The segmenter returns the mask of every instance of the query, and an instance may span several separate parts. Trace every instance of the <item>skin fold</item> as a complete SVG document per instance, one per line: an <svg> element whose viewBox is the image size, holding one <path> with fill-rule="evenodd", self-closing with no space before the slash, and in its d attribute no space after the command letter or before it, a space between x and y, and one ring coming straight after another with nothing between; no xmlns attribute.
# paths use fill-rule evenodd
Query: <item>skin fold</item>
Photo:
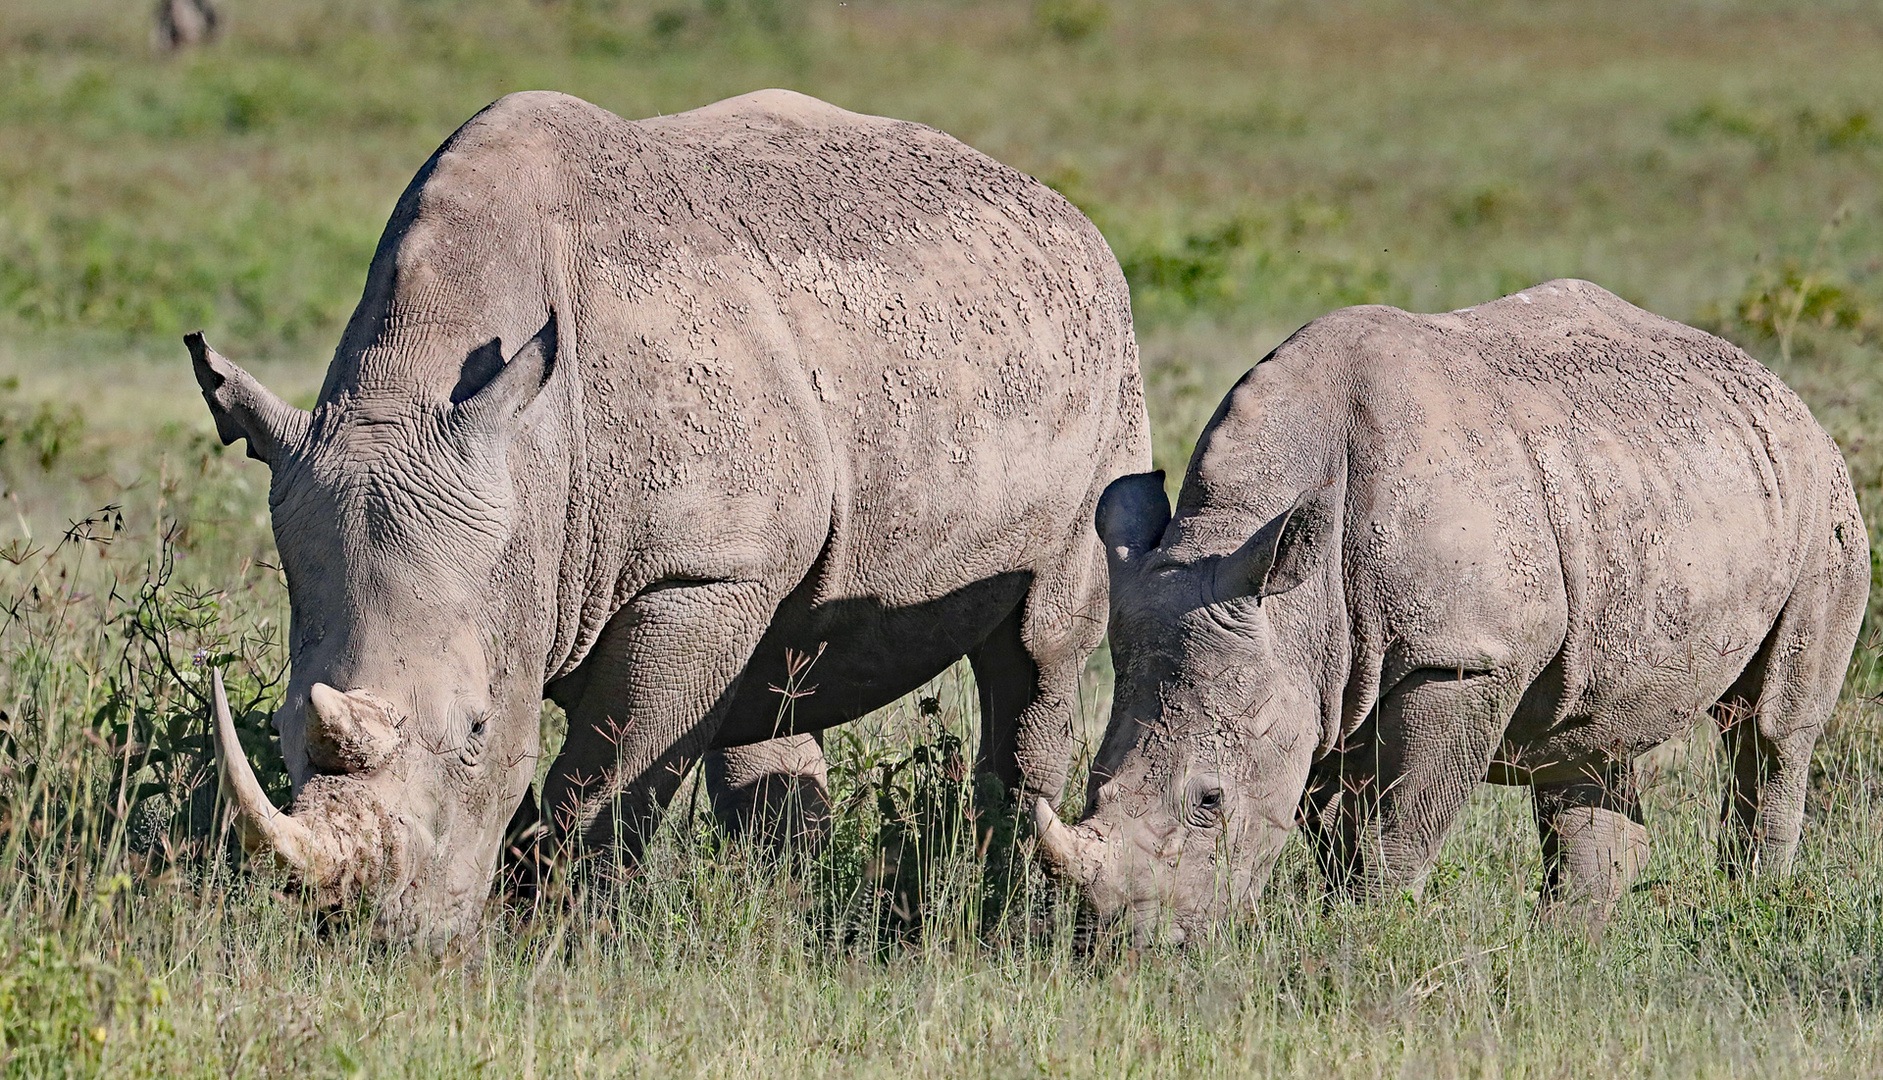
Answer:
<svg viewBox="0 0 1883 1080"><path fill-rule="evenodd" d="M1108 580L1090 515L1108 482L1149 466L1147 423L1124 277L1096 229L1052 190L928 127L847 112L788 91L763 91L676 116L629 122L565 94L513 93L472 118L419 172L395 209L315 407L291 409L193 335L195 370L225 443L240 438L273 470L270 504L292 605L291 679L275 721L296 789L291 826L266 804L244 803L245 831L329 901L365 898L384 937L440 948L475 926L506 847L519 881L570 859L601 867L630 862L685 774L709 753L713 803L737 823L784 790L821 798L824 767L815 734L889 703L967 656L981 690L984 789L1056 795L1065 780L1076 678L1102 634ZM538 805L530 797L545 694L567 709L570 730Z"/></svg>
<svg viewBox="0 0 1883 1080"><path fill-rule="evenodd" d="M1730 343L1640 310L1588 282L1554 281L1482 306L1431 316L1371 306L1337 311L1303 328L1240 380L1201 436L1173 516L1159 474L1123 478L1108 489L1095 518L1109 558L1116 700L1081 824L1066 826L1044 802L1035 807L1043 859L1081 884L1098 919L1126 922L1139 943L1193 938L1229 910L1254 902L1282 844L1301 825L1334 892L1367 899L1418 888L1474 783L1530 784L1545 858L1544 911L1600 925L1648 856L1631 759L1713 714L1733 764L1724 795L1719 853L1729 871L1785 874L1798 842L1811 749L1836 698L1853 648L1871 580L1867 537L1840 452L1789 388Z"/></svg>

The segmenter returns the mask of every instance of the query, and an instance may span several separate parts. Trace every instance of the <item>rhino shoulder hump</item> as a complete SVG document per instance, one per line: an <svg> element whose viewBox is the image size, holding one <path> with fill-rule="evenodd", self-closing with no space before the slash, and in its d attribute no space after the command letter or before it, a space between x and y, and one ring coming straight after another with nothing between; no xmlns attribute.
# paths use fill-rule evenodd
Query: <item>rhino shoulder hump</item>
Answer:
<svg viewBox="0 0 1883 1080"><path fill-rule="evenodd" d="M466 122L451 142L455 144L468 141L485 142L500 139L504 136L517 137L545 131L567 131L588 132L623 121L612 113L580 98L556 91L532 90L509 93L495 101Z"/></svg>

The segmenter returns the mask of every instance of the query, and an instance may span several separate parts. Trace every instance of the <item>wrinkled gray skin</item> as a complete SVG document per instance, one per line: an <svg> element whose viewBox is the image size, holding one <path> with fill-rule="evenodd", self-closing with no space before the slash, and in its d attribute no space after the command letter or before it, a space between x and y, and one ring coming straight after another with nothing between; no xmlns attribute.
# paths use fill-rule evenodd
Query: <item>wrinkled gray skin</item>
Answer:
<svg viewBox="0 0 1883 1080"><path fill-rule="evenodd" d="M821 791L822 757L809 735L881 707L967 655L982 691L983 769L1009 791L1058 793L1068 767L1070 710L1081 665L1102 634L1107 576L1090 515L1110 480L1148 467L1147 424L1124 279L1099 233L1050 189L925 126L853 114L787 91L763 91L676 116L630 123L573 97L543 92L508 95L465 124L418 174L396 208L314 409L291 409L193 336L198 377L224 441L241 438L272 468L271 509L292 605L291 680L276 720L296 794L291 817L247 798L242 827L328 901L365 897L384 936L439 948L477 923L513 812L525 822L545 692L568 710L570 733L545 785L551 841L629 859L688 769L710 750L797 736L717 763L715 800L734 814L769 771ZM787 651L816 654L793 711L780 713Z"/></svg>
<svg viewBox="0 0 1883 1080"><path fill-rule="evenodd" d="M1417 888L1474 783L1531 784L1546 863L1544 910L1599 926L1647 855L1630 760L1714 712L1731 760L1719 850L1729 868L1784 874L1799 838L1810 752L1843 681L1871 578L1866 534L1840 453L1792 391L1730 343L1640 310L1587 282L1555 281L1477 308L1426 317L1379 306L1344 309L1306 326L1241 379L1204 431L1172 517L1159 474L1121 479L1106 492L1095 519L1109 554L1116 700L1082 824L1068 827L1037 803L1042 858L1081 883L1101 919L1127 919L1138 943L1191 938L1230 908L1254 901L1287 834L1301 820L1333 889L1365 899Z"/></svg>

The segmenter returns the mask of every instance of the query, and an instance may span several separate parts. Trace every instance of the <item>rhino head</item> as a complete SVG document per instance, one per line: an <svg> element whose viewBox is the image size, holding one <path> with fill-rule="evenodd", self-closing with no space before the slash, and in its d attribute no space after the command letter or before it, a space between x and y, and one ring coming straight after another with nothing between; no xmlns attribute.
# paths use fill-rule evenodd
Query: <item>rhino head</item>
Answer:
<svg viewBox="0 0 1883 1080"><path fill-rule="evenodd" d="M1275 619L1275 599L1299 589L1336 563L1338 498L1333 485L1310 490L1231 553L1184 560L1159 547L1171 517L1161 472L1123 477L1108 488L1097 507L1096 524L1108 556L1111 593L1110 638L1116 676L1112 717L1092 773L1085 819L1068 827L1043 798L1034 807L1038 856L1049 871L1082 887L1089 914L1101 924L1127 920L1135 944L1182 943L1236 905L1255 900L1294 821L1323 730L1324 696L1315 679L1325 634L1297 633L1301 620Z"/></svg>
<svg viewBox="0 0 1883 1080"><path fill-rule="evenodd" d="M292 814L271 806L245 759L217 685L219 754L245 846L284 865L320 903L366 903L379 936L439 951L479 922L507 824L534 775L546 644L535 600L537 568L521 535L524 510L509 468L510 444L554 366L556 338L553 312L549 323L500 368L461 400L431 404L330 388L312 413L288 405L193 334L186 338L200 385L224 443L246 438L250 455L270 465L272 523L291 598L290 681L274 720L295 792Z"/></svg>

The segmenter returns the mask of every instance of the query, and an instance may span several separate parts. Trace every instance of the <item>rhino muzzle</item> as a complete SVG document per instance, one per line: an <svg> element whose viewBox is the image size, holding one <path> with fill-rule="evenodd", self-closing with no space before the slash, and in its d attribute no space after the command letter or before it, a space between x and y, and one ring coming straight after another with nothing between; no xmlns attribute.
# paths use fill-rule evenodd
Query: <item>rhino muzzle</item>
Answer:
<svg viewBox="0 0 1883 1080"><path fill-rule="evenodd" d="M284 813L274 806L260 785L240 743L229 708L220 670L211 672L216 750L225 797L232 801L235 828L248 854L271 856L320 899L332 902L348 900L376 880L384 860L384 818L368 795L333 782L341 777L320 777L309 784L300 801L307 804L301 813ZM336 708L339 692L324 686L317 686L311 740L336 759L357 762L388 758L396 744L386 742L390 726L380 729L374 716L360 716L360 710Z"/></svg>

